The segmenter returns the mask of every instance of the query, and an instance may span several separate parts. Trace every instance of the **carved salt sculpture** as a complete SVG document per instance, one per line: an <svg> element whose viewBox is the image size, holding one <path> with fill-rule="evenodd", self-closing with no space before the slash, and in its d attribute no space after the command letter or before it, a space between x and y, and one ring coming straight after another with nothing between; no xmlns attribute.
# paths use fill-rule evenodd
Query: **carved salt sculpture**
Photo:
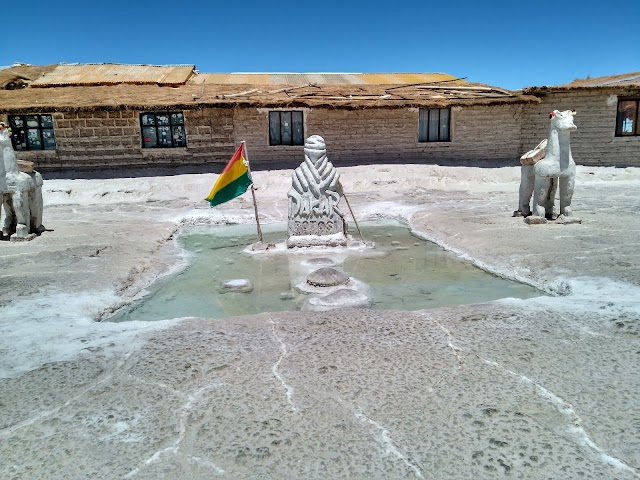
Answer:
<svg viewBox="0 0 640 480"><path fill-rule="evenodd" d="M288 236L287 247L326 246L343 246L347 244L346 231L346 223L343 215L338 205L342 196L339 180L339 174L327 157L325 142L321 136L313 135L306 140L304 150L305 159L294 172L292 179L292 187L288 194Z"/></svg>
<svg viewBox="0 0 640 480"><path fill-rule="evenodd" d="M32 170L28 173L20 171L10 137L10 130L2 124L0 130L0 192L5 213L5 217L2 231L3 235L10 235L12 241L29 240L42 233L45 229L42 223L43 206L42 191L43 180L39 173Z"/></svg>
<svg viewBox="0 0 640 480"><path fill-rule="evenodd" d="M556 220L560 223L580 223L580 220L572 217L571 203L574 189L576 167L571 153L570 142L570 134L577 129L572 118L577 112L569 110L563 111L554 110L550 115L551 123L544 158L534 163L533 168L534 181L531 189L531 173L523 174L520 190L521 195L519 208L526 217L525 221L530 224L539 223L545 223L553 218L553 210L556 192L559 187L560 207L560 214ZM527 216L528 204L532 189L533 191L533 203L530 216Z"/></svg>

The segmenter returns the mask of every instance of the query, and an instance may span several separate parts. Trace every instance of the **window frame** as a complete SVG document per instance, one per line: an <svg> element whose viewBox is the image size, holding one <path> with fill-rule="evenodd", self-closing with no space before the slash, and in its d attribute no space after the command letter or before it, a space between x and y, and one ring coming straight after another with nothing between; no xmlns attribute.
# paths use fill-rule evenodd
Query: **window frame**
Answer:
<svg viewBox="0 0 640 480"><path fill-rule="evenodd" d="M278 146L304 146L305 141L304 136L304 110L269 110L268 115L268 138L269 146L277 147ZM283 115L290 115L290 126L288 132L283 132ZM294 117L299 117L299 121L302 129L298 135L293 128L294 121ZM276 139L274 134L276 129L274 124L274 120L277 115L278 121L278 141L275 141ZM283 141L283 133L287 134L289 141Z"/></svg>
<svg viewBox="0 0 640 480"><path fill-rule="evenodd" d="M640 127L638 126L638 122L640 119L640 98L632 97L634 98L626 98L618 98L616 109L616 116L615 137L635 137L640 136ZM635 102L635 116L632 133L622 133L622 125L620 111L620 102Z"/></svg>
<svg viewBox="0 0 640 480"><path fill-rule="evenodd" d="M443 108L436 108L422 107L418 109L418 143L446 143L451 142L451 107ZM436 111L438 112L438 132L437 139L430 139L430 133L431 113ZM442 111L446 111L448 116L446 127L446 138L444 138L442 126L440 122ZM423 128L423 121L425 123Z"/></svg>
<svg viewBox="0 0 640 480"><path fill-rule="evenodd" d="M12 145L15 151L54 151L57 149L57 145L55 136L54 121L53 114L43 113L31 113L25 114L8 115L7 121L12 130ZM33 148L29 139L29 130L38 130L38 139L40 146L39 148ZM25 148L16 148L17 139L14 133L18 130L23 130L25 137ZM51 132L51 136L53 143L53 147L47 146L44 134L45 130ZM33 127L28 125L26 117L37 117L37 127ZM42 117L49 117L50 119L51 126L44 127L42 123ZM19 118L23 126L19 127L15 126L15 118Z"/></svg>
<svg viewBox="0 0 640 480"><path fill-rule="evenodd" d="M141 147L144 149L148 149L181 148L187 148L187 136L184 111L170 111L148 112L141 112L139 115L141 142ZM159 127L168 127L171 134L171 144L161 144L159 137ZM144 130L147 127L153 127L155 130L155 145L146 145L145 138L146 138ZM176 141L174 127L182 127L184 138L182 145ZM170 119L168 124L158 124L158 116L166 116ZM153 123L149 124L143 123L143 117L153 115ZM179 114L180 114L182 119L181 122L174 123L173 116Z"/></svg>

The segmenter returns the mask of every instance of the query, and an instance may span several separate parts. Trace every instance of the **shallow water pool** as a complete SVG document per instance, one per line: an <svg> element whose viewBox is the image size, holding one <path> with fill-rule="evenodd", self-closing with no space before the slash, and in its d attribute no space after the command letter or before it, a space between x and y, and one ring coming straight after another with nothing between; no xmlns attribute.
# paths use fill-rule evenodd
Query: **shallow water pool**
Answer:
<svg viewBox="0 0 640 480"><path fill-rule="evenodd" d="M179 237L178 242L190 254L187 268L172 276L160 279L149 288L149 293L114 315L109 321L158 320L182 317L216 318L265 312L304 309L309 296L299 292L294 286L305 281L307 274L320 267L309 261L318 258L330 259L339 270L356 279L371 302L371 309L415 310L484 302L507 297L528 298L543 294L530 286L497 277L463 261L436 245L413 236L407 228L397 223L366 223L361 227L365 240L375 242L374 248L315 251L278 251L252 255L243 251L248 245L257 241L254 226L247 225L193 228ZM251 293L221 293L221 283L233 279L249 279L254 285ZM262 227L265 241L281 243L286 239L285 224ZM349 231L356 236L355 228L350 226Z"/></svg>

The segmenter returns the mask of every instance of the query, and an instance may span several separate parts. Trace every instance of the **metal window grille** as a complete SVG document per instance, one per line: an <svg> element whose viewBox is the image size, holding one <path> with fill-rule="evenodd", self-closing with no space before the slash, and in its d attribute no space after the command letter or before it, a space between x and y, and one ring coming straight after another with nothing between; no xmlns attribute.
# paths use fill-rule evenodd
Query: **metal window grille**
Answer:
<svg viewBox="0 0 640 480"><path fill-rule="evenodd" d="M140 118L142 141L143 148L165 148L186 147L186 130L184 124L184 114L180 112L148 113L140 113Z"/></svg>
<svg viewBox="0 0 640 480"><path fill-rule="evenodd" d="M55 150L56 146L52 115L48 114L33 114L31 115L10 115L8 119L12 130L12 135L11 139L14 150L18 151L25 150Z"/></svg>
<svg viewBox="0 0 640 480"><path fill-rule="evenodd" d="M304 136L303 115L303 111L271 111L269 114L269 142L270 146L283 145L304 145Z"/></svg>
<svg viewBox="0 0 640 480"><path fill-rule="evenodd" d="M450 109L439 109L419 108L418 142L450 142Z"/></svg>
<svg viewBox="0 0 640 480"><path fill-rule="evenodd" d="M640 128L638 125L640 118L640 99L619 99L618 101L615 136L640 136Z"/></svg>

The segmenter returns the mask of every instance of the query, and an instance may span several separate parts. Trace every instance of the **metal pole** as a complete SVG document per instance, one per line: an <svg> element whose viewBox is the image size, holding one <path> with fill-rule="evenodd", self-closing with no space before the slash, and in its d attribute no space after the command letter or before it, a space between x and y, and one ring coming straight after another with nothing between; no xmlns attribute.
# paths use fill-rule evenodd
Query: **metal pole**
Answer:
<svg viewBox="0 0 640 480"><path fill-rule="evenodd" d="M259 220L257 204L254 185L252 180L251 190L253 201L258 234L260 242L263 242L263 237ZM246 147L246 142L242 141L241 143L243 147L244 155L245 159L247 163L247 168L250 176L251 176L251 172L249 164L248 153Z"/></svg>
<svg viewBox="0 0 640 480"><path fill-rule="evenodd" d="M344 191L344 189L340 181L339 183L341 191L342 189L342 194L345 200L349 210L351 214L362 242L365 243L365 241L362 234L354 214L347 197Z"/></svg>

